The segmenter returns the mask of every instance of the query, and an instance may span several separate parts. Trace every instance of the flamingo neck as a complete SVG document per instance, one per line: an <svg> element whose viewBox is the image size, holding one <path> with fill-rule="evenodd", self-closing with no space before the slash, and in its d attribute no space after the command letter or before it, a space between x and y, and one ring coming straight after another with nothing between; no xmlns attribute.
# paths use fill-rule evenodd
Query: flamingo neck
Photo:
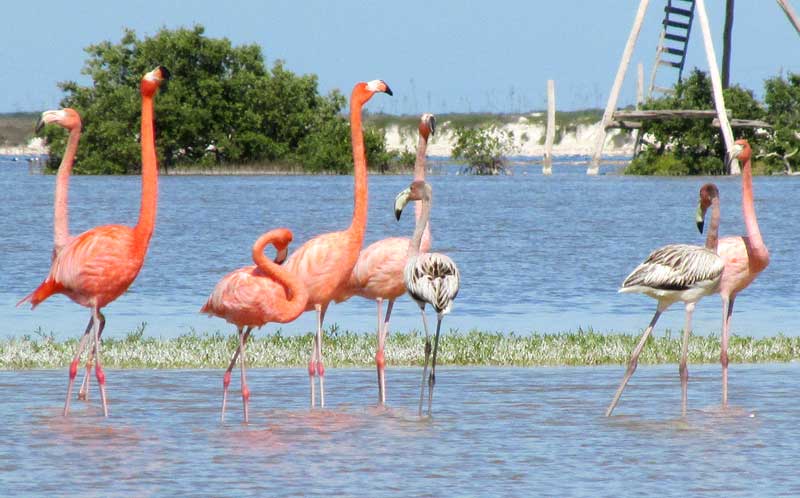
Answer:
<svg viewBox="0 0 800 498"><path fill-rule="evenodd" d="M268 259L264 254L265 247L270 244L275 245L275 232L268 232L260 237L253 246L252 251L253 260L257 267L269 278L283 287L287 295L287 300L281 300L271 303L271 308L276 315L276 321L282 322L291 321L304 311L308 298L308 293L306 288L298 277L281 266Z"/></svg>
<svg viewBox="0 0 800 498"><path fill-rule="evenodd" d="M424 181L426 176L425 165L426 167L426 152L428 139L423 133L419 133L419 138L414 169L414 181ZM421 241L421 250L426 253L431 245L430 224L426 222ZM421 203L415 203L414 209L415 211L415 218L418 222L420 218L422 208Z"/></svg>
<svg viewBox="0 0 800 498"><path fill-rule="evenodd" d="M68 216L68 195L69 179L73 166L81 133L80 126L70 130L69 137L66 149L58 170L57 176L54 207L54 241L55 251L58 252L67 242L69 237Z"/></svg>
<svg viewBox="0 0 800 498"><path fill-rule="evenodd" d="M430 215L431 203L430 198L420 201L422 205L421 210L421 215L417 218L414 232L412 238L409 243L408 256L409 261L412 257L416 257L419 254L425 228L427 227Z"/></svg>
<svg viewBox="0 0 800 498"><path fill-rule="evenodd" d="M762 269L767 265L769 257L767 249L762 239L757 221L754 204L751 164L751 160L749 157L743 166L742 175L742 204L743 216L747 234L752 251L750 258L758 262Z"/></svg>
<svg viewBox="0 0 800 498"><path fill-rule="evenodd" d="M717 251L719 235L718 237L720 218L720 206L719 199L716 197L712 199L712 214L706 240L705 247L715 252Z"/></svg>
<svg viewBox="0 0 800 498"><path fill-rule="evenodd" d="M351 136L354 166L354 207L352 221L348 231L355 236L351 240L357 251L362 245L367 222L368 196L367 166L362 125L362 111L363 103L354 93L351 99L351 110L350 114Z"/></svg>
<svg viewBox="0 0 800 498"><path fill-rule="evenodd" d="M153 96L142 96L141 127L141 144L142 166L141 174L142 178L142 193L139 219L135 228L136 238L141 250L146 251L154 228L157 209L158 183L158 167L155 147L153 105Z"/></svg>

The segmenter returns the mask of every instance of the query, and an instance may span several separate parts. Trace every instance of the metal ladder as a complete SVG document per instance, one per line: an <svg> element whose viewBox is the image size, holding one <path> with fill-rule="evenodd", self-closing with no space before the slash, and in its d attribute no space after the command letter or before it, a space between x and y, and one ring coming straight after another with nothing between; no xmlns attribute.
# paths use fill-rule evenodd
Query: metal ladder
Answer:
<svg viewBox="0 0 800 498"><path fill-rule="evenodd" d="M653 92L658 92L664 94L673 94L672 88L656 85L656 78L659 68L664 66L678 70L677 81L681 82L695 8L695 0L667 0L667 4L664 9L665 15L662 23L663 27L660 37L653 67L647 97L648 101L653 96Z"/></svg>

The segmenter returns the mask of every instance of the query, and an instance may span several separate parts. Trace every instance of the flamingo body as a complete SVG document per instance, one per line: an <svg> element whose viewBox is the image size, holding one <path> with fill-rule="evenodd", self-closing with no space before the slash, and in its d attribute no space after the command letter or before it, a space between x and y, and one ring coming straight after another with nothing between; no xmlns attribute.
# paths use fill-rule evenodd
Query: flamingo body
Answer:
<svg viewBox="0 0 800 498"><path fill-rule="evenodd" d="M72 238L54 255L49 275L42 284L21 302L29 300L34 308L53 294L62 293L81 306L102 308L123 294L135 280L143 265L146 250L137 250L138 245L133 228L121 225L107 225L94 228Z"/></svg>
<svg viewBox="0 0 800 498"><path fill-rule="evenodd" d="M444 254L436 253L423 253L409 259L404 271L404 279L406 288L410 296L422 307L426 304L430 304L439 316L447 314L451 311L454 300L457 296L460 284L460 273L453 260Z"/></svg>

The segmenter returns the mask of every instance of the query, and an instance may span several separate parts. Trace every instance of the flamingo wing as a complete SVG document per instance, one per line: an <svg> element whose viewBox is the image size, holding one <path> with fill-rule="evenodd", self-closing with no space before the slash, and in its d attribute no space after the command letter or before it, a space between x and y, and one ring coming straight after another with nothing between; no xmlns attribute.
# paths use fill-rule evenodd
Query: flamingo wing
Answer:
<svg viewBox="0 0 800 498"><path fill-rule="evenodd" d="M681 291L710 282L718 281L721 276L724 266L721 258L714 252L704 247L684 244L672 244L657 249L650 254L646 260L635 268L623 282L621 292L631 288L641 287L669 291Z"/></svg>
<svg viewBox="0 0 800 498"><path fill-rule="evenodd" d="M417 301L431 304L438 313L445 314L451 310L453 301L457 296L460 284L460 272L451 258L439 253L427 253L410 260L405 269L404 276L406 287L410 295Z"/></svg>

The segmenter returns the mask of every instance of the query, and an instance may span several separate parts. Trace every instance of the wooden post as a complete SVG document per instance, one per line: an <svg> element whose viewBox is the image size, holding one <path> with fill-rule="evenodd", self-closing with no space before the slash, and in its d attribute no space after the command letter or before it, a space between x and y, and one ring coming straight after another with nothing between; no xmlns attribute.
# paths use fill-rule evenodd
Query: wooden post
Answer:
<svg viewBox="0 0 800 498"><path fill-rule="evenodd" d="M734 0L726 0L726 4L725 19L723 37L723 51L722 64L721 83L723 88L728 88L730 83L731 46L734 11Z"/></svg>
<svg viewBox="0 0 800 498"><path fill-rule="evenodd" d="M544 160L543 170L542 171L543 175L552 175L552 150L555 133L555 95L554 80L547 80L547 96L548 100L547 119Z"/></svg>
<svg viewBox="0 0 800 498"><path fill-rule="evenodd" d="M636 110L639 110L644 101L644 69L643 65L640 61L637 65L637 87ZM642 133L641 129L636 129L634 133L634 145L633 158L637 157L640 151L641 147Z"/></svg>
<svg viewBox="0 0 800 498"><path fill-rule="evenodd" d="M591 164L587 170L587 174L592 175L597 175L599 171L599 166L606 137L606 127L611 120L615 109L619 94L632 54L635 45L639 35L642 24L650 0L641 0L625 47L620 62L618 69L609 97L600 125L592 158Z"/></svg>
<svg viewBox="0 0 800 498"><path fill-rule="evenodd" d="M715 107L719 121L725 144L726 154L726 159L733 147L734 141L732 132L725 107L719 70L714 49L704 0L697 0L696 5L702 32L704 44L712 85ZM737 175L741 172L738 162L734 159L731 163L731 169L730 174Z"/></svg>
<svg viewBox="0 0 800 498"><path fill-rule="evenodd" d="M799 34L800 34L800 21L797 16L793 9L787 0L777 0L778 4L782 8L784 12Z"/></svg>

